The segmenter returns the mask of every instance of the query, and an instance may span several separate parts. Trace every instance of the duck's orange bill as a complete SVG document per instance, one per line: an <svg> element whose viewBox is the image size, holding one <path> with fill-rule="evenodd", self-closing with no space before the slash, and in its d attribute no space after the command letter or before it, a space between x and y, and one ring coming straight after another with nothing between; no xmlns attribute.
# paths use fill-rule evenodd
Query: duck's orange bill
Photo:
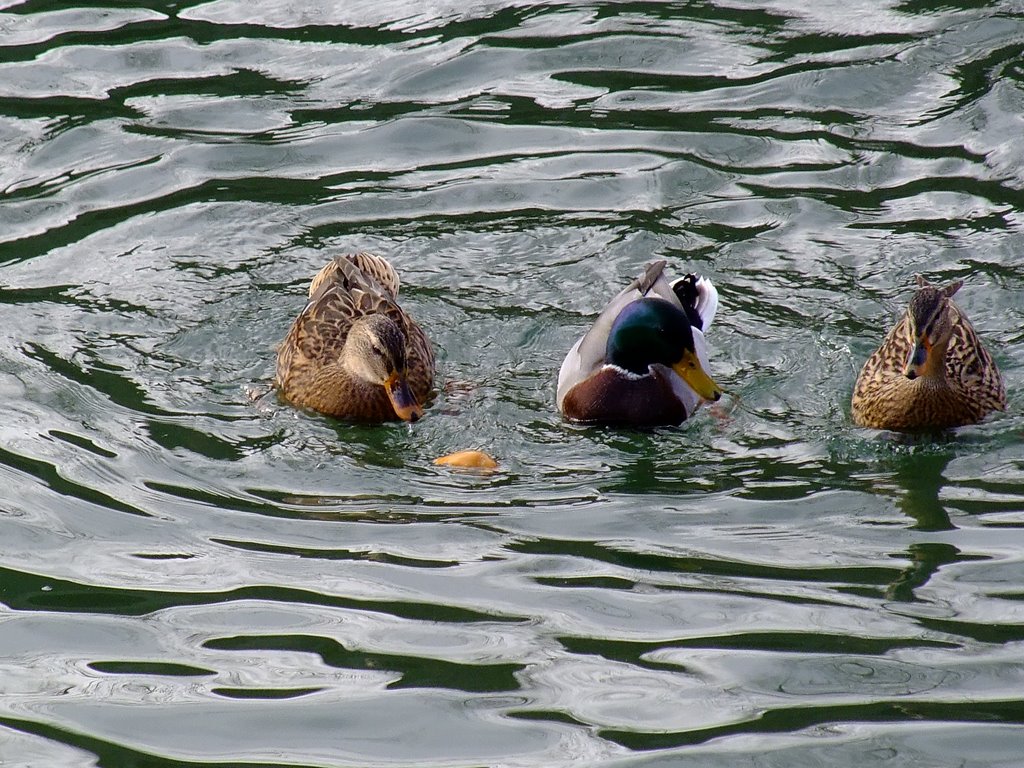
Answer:
<svg viewBox="0 0 1024 768"><path fill-rule="evenodd" d="M695 352L686 350L681 360L671 367L699 396L708 401L718 401L721 397L723 390L704 370Z"/></svg>
<svg viewBox="0 0 1024 768"><path fill-rule="evenodd" d="M423 408L417 403L410 390L406 378L398 372L392 372L384 384L385 389L397 416L404 420L414 422L423 416Z"/></svg>

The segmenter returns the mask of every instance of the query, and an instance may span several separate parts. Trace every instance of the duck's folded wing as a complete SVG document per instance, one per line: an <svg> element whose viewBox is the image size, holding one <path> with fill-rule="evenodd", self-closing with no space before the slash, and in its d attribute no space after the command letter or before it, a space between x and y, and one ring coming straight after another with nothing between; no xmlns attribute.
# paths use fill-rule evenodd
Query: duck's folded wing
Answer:
<svg viewBox="0 0 1024 768"><path fill-rule="evenodd" d="M683 308L679 298L667 276L664 272L665 260L659 260L648 265L645 274L637 279L634 284L640 296L654 296L665 300L680 308Z"/></svg>
<svg viewBox="0 0 1024 768"><path fill-rule="evenodd" d="M388 297L393 301L397 300L400 286L400 279L395 269L386 259L367 252L347 254L346 258L354 264L363 274L376 281L384 290Z"/></svg>
<svg viewBox="0 0 1024 768"><path fill-rule="evenodd" d="M950 302L952 315L953 335L947 354L945 367L948 379L958 382L962 391L973 393L985 406L986 410L1004 410L1006 406L1006 391L999 370L978 336L971 322L958 306Z"/></svg>

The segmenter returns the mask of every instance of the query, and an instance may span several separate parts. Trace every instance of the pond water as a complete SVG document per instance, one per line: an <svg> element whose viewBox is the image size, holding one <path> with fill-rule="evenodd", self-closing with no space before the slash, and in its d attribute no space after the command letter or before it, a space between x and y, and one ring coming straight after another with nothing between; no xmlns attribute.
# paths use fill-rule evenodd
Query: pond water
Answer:
<svg viewBox="0 0 1024 768"><path fill-rule="evenodd" d="M1015 2L600 2L284 0L98 4L9 0L0 16L0 370L0 762L7 766L619 766L1020 766L1024 752L1024 221L1024 7ZM403 276L403 302L436 343L440 395L420 423L356 427L250 395L272 377L275 346L302 305L307 280L333 253L365 249L388 257ZM564 424L554 408L554 383L562 356L614 293L654 257L714 279L722 305L709 334L712 373L729 395L679 429L612 430ZM949 434L911 438L852 427L848 404L856 372L905 305L917 272L937 281L965 278L958 298L1001 367L1010 396L1007 412ZM462 448L483 448L501 462L497 473L474 474L433 466L434 457Z"/></svg>

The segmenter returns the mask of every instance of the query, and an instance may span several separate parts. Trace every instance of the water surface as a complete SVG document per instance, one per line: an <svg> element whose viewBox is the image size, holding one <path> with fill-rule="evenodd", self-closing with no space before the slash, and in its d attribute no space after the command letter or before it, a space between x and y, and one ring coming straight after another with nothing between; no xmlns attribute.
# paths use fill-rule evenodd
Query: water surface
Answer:
<svg viewBox="0 0 1024 768"><path fill-rule="evenodd" d="M1024 144L1024 12L1017 3L806 3L238 2L77 5L29 0L0 12L0 493L0 757L10 766L702 766L1018 766L1024 746L1024 424L1019 394L1024 366ZM351 426L248 395L272 377L274 349L302 304L306 282L333 253L367 249L389 257L403 276L403 302L437 344L440 397L417 425ZM713 278L723 301L710 337L713 374L731 394L679 430L616 431L565 424L554 411L554 379L563 354L616 291L654 257ZM904 306L917 272L937 281L966 280L958 297L1002 369L1010 395L1008 412L947 435L909 438L851 427L848 401L857 370ZM472 446L496 455L501 471L479 476L433 466L435 456Z"/></svg>

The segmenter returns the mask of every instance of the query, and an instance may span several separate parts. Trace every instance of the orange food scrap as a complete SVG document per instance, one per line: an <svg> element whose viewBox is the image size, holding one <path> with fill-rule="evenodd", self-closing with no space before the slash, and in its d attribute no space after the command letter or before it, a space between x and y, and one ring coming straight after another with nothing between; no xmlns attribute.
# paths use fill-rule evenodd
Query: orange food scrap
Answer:
<svg viewBox="0 0 1024 768"><path fill-rule="evenodd" d="M486 469L495 469L498 465L494 458L483 452L475 450L462 450L438 458L434 460L434 464L439 465L444 465L463 468Z"/></svg>

